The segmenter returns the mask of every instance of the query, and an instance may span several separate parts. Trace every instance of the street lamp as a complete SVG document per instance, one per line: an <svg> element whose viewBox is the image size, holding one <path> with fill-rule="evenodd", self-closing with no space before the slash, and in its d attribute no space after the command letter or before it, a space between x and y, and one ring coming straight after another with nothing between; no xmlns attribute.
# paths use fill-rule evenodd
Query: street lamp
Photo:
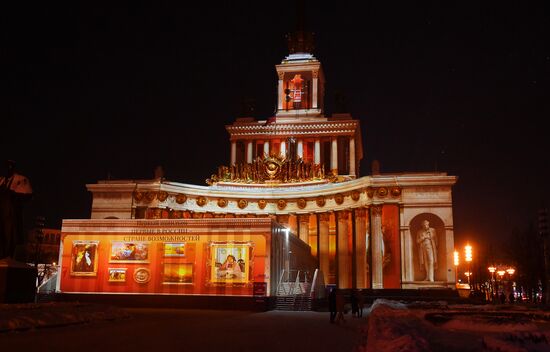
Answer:
<svg viewBox="0 0 550 352"><path fill-rule="evenodd" d="M472 246L468 244L465 247L465 260L468 264L468 273L470 273L470 264L472 260ZM471 281L470 276L472 275L468 275L468 284L471 290Z"/></svg>
<svg viewBox="0 0 550 352"><path fill-rule="evenodd" d="M459 285L458 284L458 273L459 259L459 255L458 251L455 250L454 253L454 257L455 275L455 286Z"/></svg>
<svg viewBox="0 0 550 352"><path fill-rule="evenodd" d="M491 265L488 269L491 274L491 301L494 301L494 287L495 281L494 274L496 271L496 267L492 266Z"/></svg>
<svg viewBox="0 0 550 352"><path fill-rule="evenodd" d="M511 293L513 294L513 287L512 276L515 272L515 269L511 267L505 270L508 274L508 282L507 286ZM506 299L508 303L513 303L510 299L508 293Z"/></svg>

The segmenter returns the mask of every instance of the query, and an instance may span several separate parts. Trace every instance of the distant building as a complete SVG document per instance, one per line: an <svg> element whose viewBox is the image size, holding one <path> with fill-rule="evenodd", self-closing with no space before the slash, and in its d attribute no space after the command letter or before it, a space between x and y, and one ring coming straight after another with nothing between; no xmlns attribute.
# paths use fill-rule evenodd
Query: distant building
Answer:
<svg viewBox="0 0 550 352"><path fill-rule="evenodd" d="M360 177L359 166L364 153L359 120L346 113L324 115L324 96L325 78L321 64L310 51L294 50L275 67L278 77L277 113L262 121L245 115L226 127L230 142L230 157L227 165L214 170L205 187L169 181L161 177L151 180L108 180L86 185L93 196L91 219L64 220L61 261L62 270L57 287L60 292L142 293L232 295L252 295L255 284L266 283L268 296L278 294L277 287L290 271L308 272L312 281L315 270L321 282L343 288L399 289L404 288L454 288L452 190L457 178L443 173L381 173ZM433 229L435 250L433 281L424 281L427 275L421 261L422 252L416 237L425 219Z"/></svg>

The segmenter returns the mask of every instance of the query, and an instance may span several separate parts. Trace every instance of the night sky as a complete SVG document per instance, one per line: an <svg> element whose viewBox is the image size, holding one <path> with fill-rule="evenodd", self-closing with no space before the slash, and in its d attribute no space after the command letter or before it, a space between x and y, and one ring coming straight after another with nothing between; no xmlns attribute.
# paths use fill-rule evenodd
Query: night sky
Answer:
<svg viewBox="0 0 550 352"><path fill-rule="evenodd" d="M84 185L104 179L151 179L155 166L162 165L169 180L202 185L219 164L228 164L230 144L224 127L240 115L242 99L253 99L257 118L264 119L275 113L277 76L274 67L288 54L284 35L295 29L295 3L255 1L217 4L203 1L192 6L180 0L169 3L115 2L32 2L19 1L0 4L2 83L0 159L15 159L20 172L30 178L36 195L25 211L29 223L36 214L46 215L48 226L59 227L63 218L89 218L91 198ZM483 4L463 2L427 7L386 1L349 3L341 1L325 3L308 1L306 27L315 33L315 56L322 62L327 80L325 113L330 114L336 93L345 96L349 112L361 121L365 155L360 168L361 177L369 174L372 160L379 159L382 173L441 170L460 178L453 190L455 236L457 247L467 240L496 250L515 227L524 228L536 221L538 209L550 196L549 131L543 124L550 115L549 98L550 51L548 46L550 18L541 3L526 2Z"/></svg>

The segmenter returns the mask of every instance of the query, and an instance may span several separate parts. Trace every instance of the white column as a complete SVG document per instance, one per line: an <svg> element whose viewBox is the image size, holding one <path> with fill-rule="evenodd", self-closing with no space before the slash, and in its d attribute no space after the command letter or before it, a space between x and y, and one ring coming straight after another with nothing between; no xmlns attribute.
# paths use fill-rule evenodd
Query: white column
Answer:
<svg viewBox="0 0 550 352"><path fill-rule="evenodd" d="M247 163L252 163L253 153L253 141L248 141L247 144Z"/></svg>
<svg viewBox="0 0 550 352"><path fill-rule="evenodd" d="M339 174L338 173L338 151L337 138L333 138L331 142L331 172L335 175Z"/></svg>
<svg viewBox="0 0 550 352"><path fill-rule="evenodd" d="M231 141L231 165L234 165L236 162L236 141Z"/></svg>
<svg viewBox="0 0 550 352"><path fill-rule="evenodd" d="M298 216L299 226L299 237L304 243L309 244L309 215L300 215Z"/></svg>
<svg viewBox="0 0 550 352"><path fill-rule="evenodd" d="M279 75L278 86L278 110L283 110L283 106L284 92L283 79L282 75Z"/></svg>
<svg viewBox="0 0 550 352"><path fill-rule="evenodd" d="M284 140L282 140L280 146L280 153L282 156L286 156L286 141Z"/></svg>
<svg viewBox="0 0 550 352"><path fill-rule="evenodd" d="M312 87L312 107L313 109L317 109L318 107L318 78L316 77L313 78Z"/></svg>
<svg viewBox="0 0 550 352"><path fill-rule="evenodd" d="M268 156L269 156L270 147L269 142L267 139L264 143L264 154Z"/></svg>
<svg viewBox="0 0 550 352"><path fill-rule="evenodd" d="M297 145L297 157L299 158L303 158L303 140L299 139Z"/></svg>
<svg viewBox="0 0 550 352"><path fill-rule="evenodd" d="M355 154L355 141L354 137L350 137L349 144L349 158L350 156L349 165L349 174L354 176L356 175L356 171L355 169L356 165Z"/></svg>
<svg viewBox="0 0 550 352"><path fill-rule="evenodd" d="M321 162L320 144L320 140L318 139L316 139L314 145L314 163L316 164L320 164Z"/></svg>
<svg viewBox="0 0 550 352"><path fill-rule="evenodd" d="M356 239L355 243L356 263L356 285L358 289L368 288L368 280L367 282L368 274L367 260L366 249L366 212L364 208L359 208L355 210L355 217Z"/></svg>
<svg viewBox="0 0 550 352"><path fill-rule="evenodd" d="M382 225L381 218L382 206L376 205L371 208L372 210L371 214L372 218L372 264L372 275L373 289L382 289L383 287L383 242Z"/></svg>
<svg viewBox="0 0 550 352"><path fill-rule="evenodd" d="M348 229L349 211L344 210L338 213L338 239L337 237L338 245L338 288L343 289L347 288L351 288L351 257L349 254L349 233Z"/></svg>
<svg viewBox="0 0 550 352"><path fill-rule="evenodd" d="M320 269L323 274L325 284L329 284L329 259L329 226L330 218L329 213L320 213L316 215L319 216L319 248L318 252L320 265Z"/></svg>

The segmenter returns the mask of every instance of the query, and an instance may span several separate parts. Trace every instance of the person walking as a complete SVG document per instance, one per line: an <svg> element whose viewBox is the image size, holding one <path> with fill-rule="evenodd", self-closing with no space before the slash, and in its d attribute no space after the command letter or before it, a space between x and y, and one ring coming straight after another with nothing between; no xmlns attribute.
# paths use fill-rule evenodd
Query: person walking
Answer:
<svg viewBox="0 0 550 352"><path fill-rule="evenodd" d="M359 292L358 295L358 300L357 298L358 306L358 317L362 317L364 305L365 300L364 296L362 292Z"/></svg>
<svg viewBox="0 0 550 352"><path fill-rule="evenodd" d="M350 298L351 305L352 311L352 315L353 317L357 317L359 316L358 300L356 292L356 290L352 290Z"/></svg>
<svg viewBox="0 0 550 352"><path fill-rule="evenodd" d="M335 321L337 311L336 306L336 290L335 288L331 288L329 294L329 303L330 319L330 323L334 323Z"/></svg>
<svg viewBox="0 0 550 352"><path fill-rule="evenodd" d="M341 321L346 322L344 316L345 302L345 298L342 292L338 291L336 294L336 305L337 315L335 321L337 324Z"/></svg>

